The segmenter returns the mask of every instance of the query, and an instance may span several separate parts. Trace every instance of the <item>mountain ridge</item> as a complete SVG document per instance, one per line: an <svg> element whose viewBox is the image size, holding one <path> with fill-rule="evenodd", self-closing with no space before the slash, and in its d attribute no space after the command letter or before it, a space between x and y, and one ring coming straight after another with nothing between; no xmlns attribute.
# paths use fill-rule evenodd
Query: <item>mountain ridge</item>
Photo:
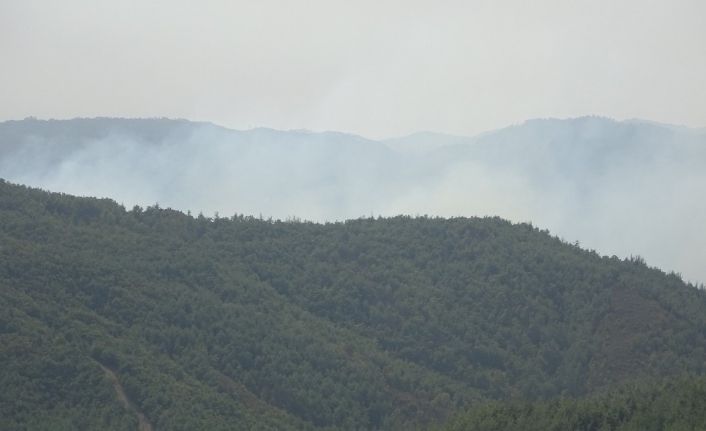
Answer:
<svg viewBox="0 0 706 431"><path fill-rule="evenodd" d="M44 122L0 123L0 177L22 184L79 195L109 197L132 206L161 205L195 213L218 214L249 213L278 218L296 217L311 220L341 220L371 215L422 214L445 216L497 215L517 222L530 221L549 228L553 233L610 255L640 254L653 265L680 272L690 280L705 280L706 235L697 220L706 217L706 206L700 198L706 191L706 135L678 128L593 117L570 119L538 119L468 138L424 133L391 143L335 132L288 132L262 128L239 132L206 123L191 123L184 120L118 120L104 119Z"/></svg>
<svg viewBox="0 0 706 431"><path fill-rule="evenodd" d="M433 137L437 136L458 139L473 139L508 128L520 127L528 123L541 122L572 122L588 120L599 120L617 123L636 124L645 124L663 128L701 132L706 131L706 126L690 126L682 124L676 124L641 118L629 118L620 120L610 116L592 115L582 115L573 117L542 117L530 118L518 123L499 128L486 130L475 134L462 134L431 130L422 130L396 136L377 138L370 138L360 133L331 130L316 130L304 128L298 128L290 129L262 126L247 128L234 128L209 121L195 120L184 118L160 117L131 117L109 116L60 118L42 118L31 116L20 119L8 119L0 121L0 125L7 123L14 124L28 122L39 122L56 123L78 121L84 122L89 121L163 121L210 126L235 132L245 132L259 130L313 134L323 134L330 133L362 138L371 141L384 141L402 140L419 135Z"/></svg>

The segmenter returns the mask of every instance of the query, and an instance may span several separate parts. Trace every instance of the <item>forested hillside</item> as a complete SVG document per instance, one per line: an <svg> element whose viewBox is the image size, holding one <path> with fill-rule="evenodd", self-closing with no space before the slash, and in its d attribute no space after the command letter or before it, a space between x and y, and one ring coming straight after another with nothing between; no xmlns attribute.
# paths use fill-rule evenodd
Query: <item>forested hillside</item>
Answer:
<svg viewBox="0 0 706 431"><path fill-rule="evenodd" d="M605 393L580 399L560 399L536 402L495 402L475 407L468 412L451 420L441 430L446 431L563 431L567 430L584 431L694 431L706 429L706 378L702 377L696 379L683 377L669 379L659 382L648 382L626 385Z"/></svg>
<svg viewBox="0 0 706 431"><path fill-rule="evenodd" d="M410 429L437 425L460 412L492 400L521 399L537 400L599 393L622 382L706 371L706 292L647 265L639 258L624 260L602 256L562 241L530 225L510 223L498 218L438 218L416 217L372 218L322 224L297 221L273 221L244 216L221 218L195 217L157 206L127 210L111 200L73 197L0 182L0 401L0 429L136 429L138 411L157 429ZM131 403L127 409L116 394L113 374Z"/></svg>

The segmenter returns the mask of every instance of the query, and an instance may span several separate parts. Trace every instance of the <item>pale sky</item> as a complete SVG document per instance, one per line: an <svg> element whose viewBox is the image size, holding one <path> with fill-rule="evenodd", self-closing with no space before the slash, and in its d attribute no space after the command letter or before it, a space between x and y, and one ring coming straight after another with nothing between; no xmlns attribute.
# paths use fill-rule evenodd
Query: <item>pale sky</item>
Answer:
<svg viewBox="0 0 706 431"><path fill-rule="evenodd" d="M66 0L60 1L0 0L0 121L27 117L56 118L108 116L131 117L175 117L209 121L239 129L263 126L284 129L341 130L375 138L397 136L423 130L469 135L539 117L570 117L593 114L621 119L639 118L698 127L706 126L706 0L476 1L334 1L200 1Z"/></svg>

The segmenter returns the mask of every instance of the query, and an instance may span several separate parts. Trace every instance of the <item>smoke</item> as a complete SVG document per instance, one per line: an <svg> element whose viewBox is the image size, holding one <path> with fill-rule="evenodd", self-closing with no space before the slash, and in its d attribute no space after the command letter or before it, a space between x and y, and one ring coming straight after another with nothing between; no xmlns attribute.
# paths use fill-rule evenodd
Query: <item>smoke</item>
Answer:
<svg viewBox="0 0 706 431"><path fill-rule="evenodd" d="M280 131L269 129L234 131L204 123L164 120L92 120L7 122L0 124L0 177L32 186L79 195L109 197L126 205L158 205L208 215L250 214L283 219L294 217L318 221L332 221L371 215L422 214L446 216L497 215L517 222L528 221L570 241L608 255L641 255L650 265L682 273L688 281L706 281L706 169L706 135L701 131L636 121L619 122L600 118L582 118L571 120L535 120L472 138L425 133L387 141L377 141L335 132Z"/></svg>

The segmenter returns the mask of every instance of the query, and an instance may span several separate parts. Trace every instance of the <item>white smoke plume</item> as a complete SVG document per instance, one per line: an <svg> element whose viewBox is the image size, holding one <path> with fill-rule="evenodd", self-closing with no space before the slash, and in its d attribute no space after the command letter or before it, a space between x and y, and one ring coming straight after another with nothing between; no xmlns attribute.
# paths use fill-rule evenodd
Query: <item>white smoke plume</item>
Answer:
<svg viewBox="0 0 706 431"><path fill-rule="evenodd" d="M269 129L229 130L207 123L157 119L152 120L86 119L63 121L28 120L0 123L0 177L23 184L77 195L109 197L128 206L153 204L208 215L250 214L283 219L294 217L322 222L374 215L419 214L446 216L498 215L516 222L526 221L599 253L620 256L641 255L650 265L682 273L687 281L706 282L706 135L705 131L638 121L619 122L604 118L586 117L569 120L535 120L471 138L427 133L380 141L335 132L281 131Z"/></svg>

